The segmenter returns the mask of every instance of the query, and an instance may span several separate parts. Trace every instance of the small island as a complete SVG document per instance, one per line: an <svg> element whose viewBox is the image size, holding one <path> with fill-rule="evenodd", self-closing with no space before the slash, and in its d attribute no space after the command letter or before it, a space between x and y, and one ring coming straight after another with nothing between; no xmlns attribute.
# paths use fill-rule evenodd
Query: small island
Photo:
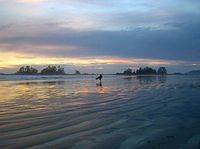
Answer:
<svg viewBox="0 0 200 149"><path fill-rule="evenodd" d="M60 66L56 66L58 67L54 66L49 66L41 70L41 71L40 73L37 69L30 66L27 66L19 68L19 70L14 74L19 75L64 75L66 74L64 70L65 69Z"/></svg>
<svg viewBox="0 0 200 149"><path fill-rule="evenodd" d="M159 67L157 71L154 69L150 67L146 67L142 68L141 67L135 71L131 71L133 70L129 68L127 69L122 73L116 73L116 75L167 75L167 69L164 67Z"/></svg>

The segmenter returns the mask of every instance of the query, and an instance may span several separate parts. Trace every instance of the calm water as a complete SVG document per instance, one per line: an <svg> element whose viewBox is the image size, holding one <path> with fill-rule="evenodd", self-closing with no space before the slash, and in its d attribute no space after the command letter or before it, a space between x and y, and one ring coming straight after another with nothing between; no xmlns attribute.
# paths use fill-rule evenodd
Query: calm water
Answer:
<svg viewBox="0 0 200 149"><path fill-rule="evenodd" d="M95 76L56 76L52 77L48 76L0 76L0 148L46 148L99 149L171 149L175 148L180 149L191 149L200 148L200 76L170 76L164 77L158 76L134 77L112 76L104 76L102 86L95 80Z"/></svg>

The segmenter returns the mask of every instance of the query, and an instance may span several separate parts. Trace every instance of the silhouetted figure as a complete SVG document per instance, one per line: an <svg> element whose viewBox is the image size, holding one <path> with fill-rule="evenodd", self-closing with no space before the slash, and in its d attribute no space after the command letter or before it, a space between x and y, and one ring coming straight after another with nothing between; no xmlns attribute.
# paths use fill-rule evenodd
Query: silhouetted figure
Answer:
<svg viewBox="0 0 200 149"><path fill-rule="evenodd" d="M96 78L96 80L100 80L101 83L102 77L101 73L100 76Z"/></svg>
<svg viewBox="0 0 200 149"><path fill-rule="evenodd" d="M98 88L99 87L102 87L102 82L101 81L103 76L101 74L95 79L97 80L101 80L99 81L101 82L96 84Z"/></svg>

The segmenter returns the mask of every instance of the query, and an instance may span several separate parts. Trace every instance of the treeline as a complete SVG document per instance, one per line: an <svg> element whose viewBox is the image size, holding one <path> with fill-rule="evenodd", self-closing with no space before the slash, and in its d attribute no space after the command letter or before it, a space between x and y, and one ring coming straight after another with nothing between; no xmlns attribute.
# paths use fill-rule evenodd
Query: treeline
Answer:
<svg viewBox="0 0 200 149"><path fill-rule="evenodd" d="M150 67L141 68L141 67L135 71L133 71L133 70L129 68L127 69L122 73L115 73L118 75L157 75L155 74L162 75L166 75L167 73L167 69L164 67L159 67L157 71L154 69Z"/></svg>
<svg viewBox="0 0 200 149"><path fill-rule="evenodd" d="M40 72L36 69L30 66L24 66L26 67L22 67L14 74L21 75L40 75L38 74L43 75L64 75L66 74L64 70L65 69L60 66L55 67L57 66L49 66L41 70L41 72Z"/></svg>
<svg viewBox="0 0 200 149"><path fill-rule="evenodd" d="M24 66L20 68L19 69L15 74L18 75L64 75L66 74L64 68L60 66L48 66L40 71L40 73L37 69L30 66ZM131 69L130 68L125 70L123 73L115 73L118 75L156 75L154 74L162 75L166 75L167 73L167 71L165 67L161 67L156 71L155 69L148 67L144 67L146 68L140 68L134 71ZM81 73L77 70L75 70L74 74L76 75L80 75Z"/></svg>

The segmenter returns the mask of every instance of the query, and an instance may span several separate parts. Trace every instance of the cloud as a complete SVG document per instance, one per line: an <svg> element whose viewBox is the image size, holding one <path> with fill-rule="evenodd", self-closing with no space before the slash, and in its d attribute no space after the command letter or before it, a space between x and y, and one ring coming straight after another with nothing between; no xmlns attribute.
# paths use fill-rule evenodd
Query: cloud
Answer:
<svg viewBox="0 0 200 149"><path fill-rule="evenodd" d="M97 30L91 31L86 31L76 30L68 28L61 28L56 24L52 25L46 24L36 27L31 30L27 27L25 31L24 28L15 29L16 31L9 32L7 31L6 33L2 31L0 34L5 35L0 37L0 50L11 50L27 52L32 53L37 53L43 55L55 55L63 57L66 56L75 56L73 57L82 56L110 56L129 57L133 57L155 59L177 60L192 61L199 61L200 51L200 46L199 42L200 36L199 31L200 21L196 19L199 17L197 16L184 15L185 21L181 19L178 23L174 22L167 24L173 27L170 29L164 29L156 30L141 28L130 30L108 31Z"/></svg>
<svg viewBox="0 0 200 149"><path fill-rule="evenodd" d="M188 0L167 1L163 0L159 1L149 0L137 0L133 1L127 0L117 2L113 0L108 1L104 0L101 1L97 0L46 0L17 0L11 1L1 0L0 11L0 17L2 21L0 23L0 53L9 52L32 55L39 57L64 59L62 58L89 58L102 57L106 58L111 57L117 57L121 59L126 59L159 60L176 63L182 61L195 64L199 64L200 50L200 28L200 12L198 7L200 3L196 0L186 1ZM148 61L149 64L156 64L156 63Z"/></svg>
<svg viewBox="0 0 200 149"><path fill-rule="evenodd" d="M16 71L20 66L30 65L35 67L41 70L41 68L45 67L48 65L61 65L66 68L66 69L68 73L72 73L75 69L81 70L82 72L97 73L114 73L120 70L123 71L125 68L134 66L134 68L142 66L152 66L156 67L163 66L171 66L179 64L185 64L185 62L181 61L170 61L155 59L148 59L130 58L126 58L110 56L106 56L102 57L103 56L87 57L59 57L39 56L34 54L10 51L3 51L5 52L1 52L0 63L0 68L3 72L5 69L7 73L9 69L12 72Z"/></svg>

